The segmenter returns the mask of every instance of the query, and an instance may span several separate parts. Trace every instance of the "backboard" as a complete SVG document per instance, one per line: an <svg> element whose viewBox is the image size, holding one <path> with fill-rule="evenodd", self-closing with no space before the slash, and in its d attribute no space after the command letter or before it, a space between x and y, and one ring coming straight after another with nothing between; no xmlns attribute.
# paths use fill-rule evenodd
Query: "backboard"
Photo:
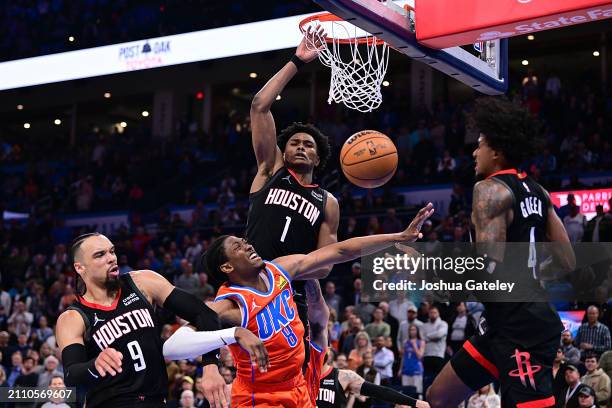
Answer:
<svg viewBox="0 0 612 408"><path fill-rule="evenodd" d="M395 49L414 59L424 63L458 80L480 92L489 95L496 95L505 93L508 87L507 71L508 67L508 52L506 39L487 41L481 44L482 52L477 56L460 47L454 47L442 49L435 49L424 46L417 41L415 30L415 14L419 14L417 9L413 12L408 12L402 7L408 1L383 2L376 0L313 0L321 7L390 44Z"/></svg>

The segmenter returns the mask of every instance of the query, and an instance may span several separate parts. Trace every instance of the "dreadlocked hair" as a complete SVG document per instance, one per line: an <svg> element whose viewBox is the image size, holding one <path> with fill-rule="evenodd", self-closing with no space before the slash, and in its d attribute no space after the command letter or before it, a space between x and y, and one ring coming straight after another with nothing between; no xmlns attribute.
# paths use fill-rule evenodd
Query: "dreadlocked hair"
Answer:
<svg viewBox="0 0 612 408"><path fill-rule="evenodd" d="M314 170L316 174L320 174L329 159L331 152L331 148L329 142L329 138L313 125L299 122L295 122L280 132L277 138L277 143L281 151L285 152L285 148L290 138L297 133L306 133L313 137L317 147L317 152L320 161L318 166Z"/></svg>
<svg viewBox="0 0 612 408"><path fill-rule="evenodd" d="M221 235L212 242L206 252L201 256L200 263L200 269L205 271L213 281L213 282L217 287L227 281L227 275L220 270L221 265L228 261L225 251L224 246L225 241L230 235Z"/></svg>
<svg viewBox="0 0 612 408"><path fill-rule="evenodd" d="M495 151L502 153L508 165L516 167L520 165L527 159L535 154L542 146L542 142L538 136L538 124L526 108L503 97L481 97L475 101L475 107L469 118L472 125L485 136L487 144Z"/></svg>
<svg viewBox="0 0 612 408"><path fill-rule="evenodd" d="M76 255L82 244L87 238L94 236L100 236L101 234L97 232L93 232L91 233L87 233L80 235L73 240L70 249L70 255L73 266L74 264ZM86 288L84 282L80 276L75 270L75 288L77 295L82 296L85 294Z"/></svg>

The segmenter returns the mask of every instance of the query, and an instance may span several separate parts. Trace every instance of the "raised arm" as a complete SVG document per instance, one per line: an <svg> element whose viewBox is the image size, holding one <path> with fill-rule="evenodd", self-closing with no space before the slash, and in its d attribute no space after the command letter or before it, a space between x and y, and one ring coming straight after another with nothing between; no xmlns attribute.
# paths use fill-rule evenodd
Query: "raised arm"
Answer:
<svg viewBox="0 0 612 408"><path fill-rule="evenodd" d="M257 173L252 183L250 193L254 193L260 190L276 171L283 166L283 160L282 153L277 145L275 121L270 110L276 98L298 71L298 65L312 61L317 56L317 52L309 50L306 44L308 40L306 35L297 47L294 59L298 58L297 62L290 61L273 76L255 96L251 105L250 115L252 131L252 141L257 163Z"/></svg>
<svg viewBox="0 0 612 408"><path fill-rule="evenodd" d="M403 242L414 241L422 237L420 231L424 221L434 213L433 204L430 203L419 211L409 226L401 233L375 235L358 237L332 244L316 250L306 255L291 255L274 260L288 272L293 279L302 280L325 278L329 274L328 266L349 261L359 257L372 254L397 242Z"/></svg>
<svg viewBox="0 0 612 408"><path fill-rule="evenodd" d="M339 224L339 220L340 216L339 211L339 205L337 200L331 193L327 193L328 195L325 210L325 218L320 227L318 238L317 248L321 248L331 244L337 243L337 232ZM333 265L323 268L327 274L331 271Z"/></svg>
<svg viewBox="0 0 612 408"><path fill-rule="evenodd" d="M310 325L311 335L311 341L321 349L325 349L328 344L328 336L329 308L324 299L322 294L320 285L318 280L310 280L305 283L305 290L308 307L308 321Z"/></svg>

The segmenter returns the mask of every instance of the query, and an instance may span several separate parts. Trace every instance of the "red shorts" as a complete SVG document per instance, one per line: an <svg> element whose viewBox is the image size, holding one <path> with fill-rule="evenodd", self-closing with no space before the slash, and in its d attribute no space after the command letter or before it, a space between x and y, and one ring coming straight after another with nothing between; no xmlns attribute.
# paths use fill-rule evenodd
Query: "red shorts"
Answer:
<svg viewBox="0 0 612 408"><path fill-rule="evenodd" d="M308 392L310 396L312 407L316 407L316 401L318 397L322 368L324 363L327 350L326 348L320 348L312 342L310 342L310 356L309 363L306 370L305 376Z"/></svg>
<svg viewBox="0 0 612 408"><path fill-rule="evenodd" d="M306 408L313 407L306 383L301 373L295 379L281 383L273 383L269 384L261 383L253 384L237 377L232 385L231 408L250 408L255 407L260 408Z"/></svg>

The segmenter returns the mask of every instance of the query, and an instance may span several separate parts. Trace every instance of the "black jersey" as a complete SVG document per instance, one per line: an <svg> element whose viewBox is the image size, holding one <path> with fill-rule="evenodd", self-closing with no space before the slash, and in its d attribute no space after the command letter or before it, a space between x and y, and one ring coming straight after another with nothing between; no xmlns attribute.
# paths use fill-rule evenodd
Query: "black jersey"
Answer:
<svg viewBox="0 0 612 408"><path fill-rule="evenodd" d="M327 191L316 185L302 185L290 169L282 166L265 185L261 190L250 195L250 204L245 237L263 259L273 260L279 257L295 254L306 254L317 249L320 227L325 217L325 208L327 200ZM302 281L295 281L292 285L297 294L294 298L300 310L300 318L304 316L305 301Z"/></svg>
<svg viewBox="0 0 612 408"><path fill-rule="evenodd" d="M86 330L84 342L88 358L92 359L98 356L101 350L110 346L123 354L122 372L113 377L108 374L95 385L87 390L86 403L88 408L96 407L129 406L139 402L158 401L163 402L168 388L167 373L163 356L159 325L156 318L153 307L139 290L128 273L120 276L120 289L113 304L107 307L91 303L81 297L68 308L78 311L84 319Z"/></svg>
<svg viewBox="0 0 612 408"><path fill-rule="evenodd" d="M319 392L317 399L317 408L345 408L347 401L346 395L338 379L339 370L332 367L327 373L321 376Z"/></svg>
<svg viewBox="0 0 612 408"><path fill-rule="evenodd" d="M521 296L527 296L534 300L530 302L485 302L487 325L514 341L527 347L537 344L561 333L563 326L555 309L548 303L546 293L539 284L537 255L529 252L535 245L522 245L517 255L517 248L513 246L511 254L508 247L500 272L507 276L512 275L515 281L519 281L523 290ZM548 216L549 198L540 185L528 176L512 169L495 173L488 177L506 186L513 196L513 218L506 231L506 242L528 242L533 243L545 241L545 235Z"/></svg>

